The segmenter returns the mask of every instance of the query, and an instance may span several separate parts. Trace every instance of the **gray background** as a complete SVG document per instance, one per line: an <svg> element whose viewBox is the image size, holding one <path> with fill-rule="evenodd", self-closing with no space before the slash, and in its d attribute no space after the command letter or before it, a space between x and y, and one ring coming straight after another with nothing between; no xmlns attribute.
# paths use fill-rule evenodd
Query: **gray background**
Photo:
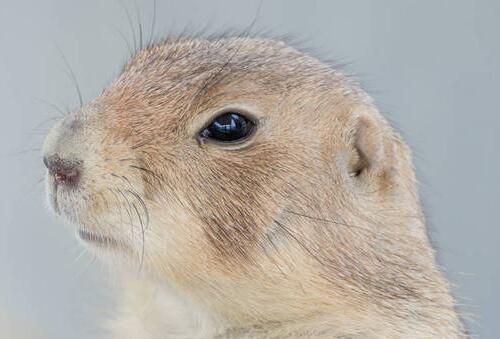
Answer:
<svg viewBox="0 0 500 339"><path fill-rule="evenodd" d="M499 227L498 208L500 162L498 148L500 53L500 1L407 1L386 1L264 1L254 29L267 28L278 34L289 33L307 41L306 45L317 50L319 56L347 63L346 70L357 75L366 88L375 98L384 114L390 118L413 147L432 238L438 249L440 261L456 286L455 291L473 333L483 338L497 338L500 307ZM116 30L131 38L124 5L136 22L136 10L132 1L80 0L11 1L0 0L0 188L0 326L17 328L16 321L45 333L47 338L92 338L98 334L96 319L108 313L111 289L106 283L106 270L86 256L77 259L81 250L69 229L49 215L44 208L43 171L39 148L44 135L52 122L42 123L58 113L46 101L73 108L78 104L58 48L62 50L77 76L86 100L93 98L117 74L127 55L127 47ZM258 7L257 1L158 1L156 34L160 37L188 26L216 30L229 27L244 28L252 22ZM150 28L153 0L136 1L146 31Z"/></svg>

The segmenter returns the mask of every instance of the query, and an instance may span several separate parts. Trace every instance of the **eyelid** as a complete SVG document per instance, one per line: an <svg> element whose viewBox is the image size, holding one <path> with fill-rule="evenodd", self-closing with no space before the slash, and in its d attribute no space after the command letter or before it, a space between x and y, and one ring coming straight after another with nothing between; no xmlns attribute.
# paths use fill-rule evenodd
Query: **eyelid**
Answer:
<svg viewBox="0 0 500 339"><path fill-rule="evenodd" d="M250 119L249 116L245 116L253 123L253 126L249 133L246 137L230 142L219 141L215 139L207 138L202 137L201 134L214 120L222 114L228 113L230 111L222 111L218 115L214 115L214 117L204 125L203 129L199 130L196 134L195 138L199 147L215 147L219 149L223 149L225 151L236 151L241 150L248 147L253 144L256 138L255 138L261 126L265 119L263 118L258 119L252 114Z"/></svg>
<svg viewBox="0 0 500 339"><path fill-rule="evenodd" d="M191 137L197 147L206 148L214 147L226 151L237 151L249 147L257 140L257 136L264 130L268 117L264 114L259 106L250 102L230 102L223 105L209 107L200 111L192 117L192 119L188 127L187 132ZM244 115L255 124L249 137L239 142L235 142L230 144L226 143L219 143L200 137L200 132L204 130L211 122L215 118L222 114L230 111L239 112Z"/></svg>

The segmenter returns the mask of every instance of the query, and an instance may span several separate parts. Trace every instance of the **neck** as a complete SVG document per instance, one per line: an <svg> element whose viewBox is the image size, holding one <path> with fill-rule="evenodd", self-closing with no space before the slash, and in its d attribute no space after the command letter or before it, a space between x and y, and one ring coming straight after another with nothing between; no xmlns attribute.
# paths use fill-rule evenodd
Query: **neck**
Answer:
<svg viewBox="0 0 500 339"><path fill-rule="evenodd" d="M334 276L320 264L323 259L294 255L300 250L300 245L281 242L274 250L281 251L280 246L287 246L288 255L268 261L257 260L260 264L253 268L247 268L243 271L236 269L218 275L214 272L207 278L191 280L192 285L188 288L173 287L164 280L127 276L123 301L122 316L114 325L117 337L126 337L133 330L137 339L163 337L188 338L245 338L326 337L330 338L365 337L465 337L446 285L437 269L429 266L424 277L408 277L417 282L413 285L389 284L382 276L380 285L364 276L363 286L351 275L343 277L336 271ZM426 281L425 286L418 286L422 279ZM261 255L269 259L270 253ZM411 269L404 274L413 275ZM335 258L337 266L341 258ZM395 286L400 286L400 290L393 290ZM333 281L328 281L328 273Z"/></svg>

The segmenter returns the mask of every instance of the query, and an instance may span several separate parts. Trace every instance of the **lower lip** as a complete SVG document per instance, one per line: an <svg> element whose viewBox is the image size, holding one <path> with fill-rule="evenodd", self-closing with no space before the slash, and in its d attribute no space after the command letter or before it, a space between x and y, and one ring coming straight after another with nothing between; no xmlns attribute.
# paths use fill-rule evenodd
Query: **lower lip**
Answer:
<svg viewBox="0 0 500 339"><path fill-rule="evenodd" d="M110 246L114 247L118 245L117 241L114 239L109 237L103 236L83 230L78 230L78 235L80 239L86 242L99 244L101 245Z"/></svg>
<svg viewBox="0 0 500 339"><path fill-rule="evenodd" d="M60 214L60 210L59 208L57 195L58 193L58 187L49 176L47 180L48 189L50 202L54 212L59 215Z"/></svg>

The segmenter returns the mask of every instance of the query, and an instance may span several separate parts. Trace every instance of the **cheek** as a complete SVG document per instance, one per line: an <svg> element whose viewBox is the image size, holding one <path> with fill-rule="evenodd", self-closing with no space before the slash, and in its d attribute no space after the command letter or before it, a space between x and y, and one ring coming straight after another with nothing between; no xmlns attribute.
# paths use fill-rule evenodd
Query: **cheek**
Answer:
<svg viewBox="0 0 500 339"><path fill-rule="evenodd" d="M283 202L283 186L278 185L277 180L254 166L244 167L230 164L226 166L221 166L205 171L203 175L199 175L205 180L198 182L197 195L192 197L193 209L203 226L204 234L216 250L230 256L239 255L247 255L250 248L254 246L272 224Z"/></svg>
<svg viewBox="0 0 500 339"><path fill-rule="evenodd" d="M283 148L277 149L269 145L256 144L251 150L232 152L210 149L189 149L168 153L164 150L154 163L158 166L150 169L161 176L161 184L151 185L151 196L158 208L158 233L165 239L177 239L190 247L194 240L209 246L207 250L216 252L214 257L221 257L221 253L231 257L238 255L248 255L250 250L273 225L274 220L286 203L291 191L286 169L293 168L288 151ZM167 246L181 246L177 242ZM160 167L158 158L162 159Z"/></svg>
<svg viewBox="0 0 500 339"><path fill-rule="evenodd" d="M149 204L150 209L151 223L146 231L146 242L147 252L152 255L152 258L161 258L164 264L174 267L185 267L205 257L205 255L198 255L199 252L206 252L206 240L199 219L186 204L180 204L177 202L161 200L157 200Z"/></svg>

